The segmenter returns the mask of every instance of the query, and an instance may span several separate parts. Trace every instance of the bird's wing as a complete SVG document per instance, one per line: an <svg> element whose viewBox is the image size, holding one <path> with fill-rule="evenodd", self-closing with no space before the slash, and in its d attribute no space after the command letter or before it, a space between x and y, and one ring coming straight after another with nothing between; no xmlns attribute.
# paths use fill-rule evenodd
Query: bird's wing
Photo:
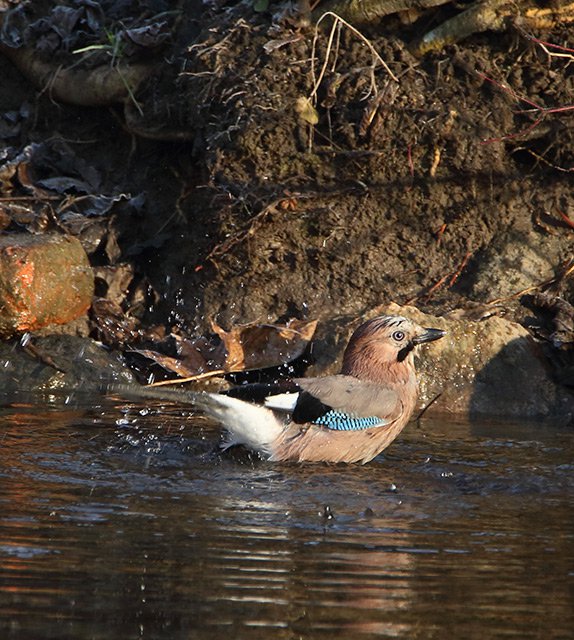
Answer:
<svg viewBox="0 0 574 640"><path fill-rule="evenodd" d="M289 380L276 383L251 383L237 386L223 392L221 394L251 403L260 404L279 413L290 414L294 409L301 391L300 386Z"/></svg>
<svg viewBox="0 0 574 640"><path fill-rule="evenodd" d="M299 393L300 387L291 381L287 380L276 383L252 383L235 386L221 393L225 395L258 404L264 404L269 407L272 398Z"/></svg>
<svg viewBox="0 0 574 640"><path fill-rule="evenodd" d="M314 424L324 428L340 431L357 430L388 425L401 414L401 406L397 392L377 384L362 381L351 376L335 375L319 378L303 378L277 384L249 384L235 387L224 393L229 396L250 402L261 403L267 408L292 419L297 424Z"/></svg>
<svg viewBox="0 0 574 640"><path fill-rule="evenodd" d="M294 380L302 390L293 411L293 420L298 423L311 423L337 430L354 430L387 425L399 417L402 411L402 406L399 395L395 390L374 383L362 381L351 376L336 375L319 378L306 378Z"/></svg>

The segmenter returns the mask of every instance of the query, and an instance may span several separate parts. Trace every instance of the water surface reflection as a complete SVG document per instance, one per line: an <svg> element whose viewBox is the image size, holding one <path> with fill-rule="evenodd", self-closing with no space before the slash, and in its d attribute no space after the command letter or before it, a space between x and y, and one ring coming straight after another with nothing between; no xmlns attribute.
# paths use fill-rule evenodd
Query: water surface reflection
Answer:
<svg viewBox="0 0 574 640"><path fill-rule="evenodd" d="M54 407L22 404L6 406L0 413L0 629L2 638L94 638L321 638L382 637L421 638L568 638L574 627L574 485L573 472L574 433L560 428L512 425L501 428L425 422L418 428L412 424L388 452L367 466L275 465L213 454L217 431L201 418L184 416L175 408L160 412L136 406Z"/></svg>

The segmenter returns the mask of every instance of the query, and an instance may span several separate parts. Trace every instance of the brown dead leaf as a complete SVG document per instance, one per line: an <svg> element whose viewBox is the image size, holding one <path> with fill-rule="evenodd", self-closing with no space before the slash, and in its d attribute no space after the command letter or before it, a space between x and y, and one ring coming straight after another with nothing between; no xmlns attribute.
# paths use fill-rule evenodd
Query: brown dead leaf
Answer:
<svg viewBox="0 0 574 640"><path fill-rule="evenodd" d="M118 305L122 305L125 301L128 290L134 278L134 266L128 263L123 263L112 266L110 265L93 267L94 274L97 279L97 283L101 291L99 295L104 296Z"/></svg>
<svg viewBox="0 0 574 640"><path fill-rule="evenodd" d="M302 354L315 332L317 321L304 321L293 319L285 325L259 324L254 323L235 327L229 331L225 331L212 320L212 328L221 339L225 347L226 353L224 368L226 372L235 372L279 366L293 360Z"/></svg>
<svg viewBox="0 0 574 640"><path fill-rule="evenodd" d="M286 325L265 325L255 323L234 327L227 332L214 322L210 323L217 336L210 337L202 336L190 339L172 335L171 340L175 339L176 357L150 349L134 349L129 351L151 360L164 369L188 381L229 373L280 366L295 359L303 353L315 332L317 321L290 320Z"/></svg>
<svg viewBox="0 0 574 640"><path fill-rule="evenodd" d="M93 300L90 314L92 326L98 337L105 344L116 348L121 347L134 341L139 336L139 322L134 318L126 315L119 304L110 299L100 298L97 297Z"/></svg>
<svg viewBox="0 0 574 640"><path fill-rule="evenodd" d="M223 344L216 338L210 338L202 336L193 339L183 338L177 336L173 336L176 341L176 347L177 353L184 365L195 374L202 374L212 371L220 371L224 368L226 356Z"/></svg>
<svg viewBox="0 0 574 640"><path fill-rule="evenodd" d="M135 353L152 361L167 371L176 375L188 381L221 374L225 364L225 350L221 341L216 337L210 338L203 336L191 339L172 334L165 339L159 341L158 346L165 351L175 352L176 356L151 349L132 349L129 353Z"/></svg>

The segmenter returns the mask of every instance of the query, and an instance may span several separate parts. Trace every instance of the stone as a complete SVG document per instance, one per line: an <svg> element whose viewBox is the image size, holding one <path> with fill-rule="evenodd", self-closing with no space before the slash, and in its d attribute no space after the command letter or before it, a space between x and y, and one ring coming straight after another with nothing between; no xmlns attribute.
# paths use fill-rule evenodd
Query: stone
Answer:
<svg viewBox="0 0 574 640"><path fill-rule="evenodd" d="M22 333L37 330L53 324L64 324L85 314L91 304L94 290L94 277L87 256L78 239L72 236L51 234L42 235L14 234L0 238L0 337L5 338Z"/></svg>
<svg viewBox="0 0 574 640"><path fill-rule="evenodd" d="M22 344L12 341L0 343L0 392L3 396L15 393L48 392L79 390L91 393L95 390L101 391L107 384L134 384L136 379L125 365L120 355L102 347L92 339L66 335L53 335L33 339L30 343Z"/></svg>
<svg viewBox="0 0 574 640"><path fill-rule="evenodd" d="M442 339L417 348L415 358L419 383L419 411L430 404L425 415L448 416L457 418L554 419L562 423L572 422L574 414L574 394L566 387L556 383L541 347L521 325L501 317L492 316L479 321L474 321L453 313L451 317L438 317L426 314L414 307L391 303L376 308L352 324L346 319L343 327L340 322L319 325L313 351L316 363L307 371L307 375L325 375L340 372L343 350L354 328L367 319L385 314L406 316L423 326L444 329L447 333Z"/></svg>
<svg viewBox="0 0 574 640"><path fill-rule="evenodd" d="M480 257L469 293L471 299L481 302L490 302L496 299L508 299L532 287L552 278L561 262L568 254L559 238L544 236L538 233L522 233L511 231L489 245Z"/></svg>
<svg viewBox="0 0 574 640"><path fill-rule="evenodd" d="M527 418L531 419L550 418L570 422L574 413L574 395L566 388L553 381L550 369L540 346L521 325L501 317L493 316L477 321L427 315L413 307L403 307L393 304L377 311L381 313L404 315L425 326L443 329L447 332L444 338L420 348L416 359L420 385L420 401L424 406L439 396L429 409L429 413L445 413L468 417Z"/></svg>

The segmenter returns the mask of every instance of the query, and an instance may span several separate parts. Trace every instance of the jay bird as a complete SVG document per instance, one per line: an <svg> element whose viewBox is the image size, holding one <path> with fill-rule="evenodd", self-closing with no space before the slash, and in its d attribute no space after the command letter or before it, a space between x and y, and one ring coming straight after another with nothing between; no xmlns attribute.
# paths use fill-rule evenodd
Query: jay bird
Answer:
<svg viewBox="0 0 574 640"><path fill-rule="evenodd" d="M439 339L446 333L442 330L422 327L405 317L384 315L367 321L355 330L344 352L342 369L340 374L311 378L297 378L286 384L245 384L222 393L164 390L144 386L136 391L135 395L166 399L170 397L194 404L224 427L223 450L239 444L272 461L369 462L391 443L406 425L415 407L418 388L414 364L413 350L417 345ZM134 395L134 388L115 386L114 392Z"/></svg>

